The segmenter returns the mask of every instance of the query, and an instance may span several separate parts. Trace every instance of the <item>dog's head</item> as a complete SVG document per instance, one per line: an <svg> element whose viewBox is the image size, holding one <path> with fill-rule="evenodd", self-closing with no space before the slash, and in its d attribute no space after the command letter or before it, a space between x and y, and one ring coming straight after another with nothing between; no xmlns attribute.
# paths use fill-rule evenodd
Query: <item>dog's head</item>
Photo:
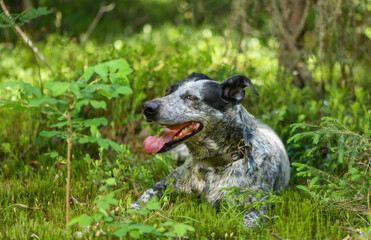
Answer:
<svg viewBox="0 0 371 240"><path fill-rule="evenodd" d="M149 121L155 122L166 127L159 135L149 137L144 141L143 146L144 150L148 154L158 153L168 151L180 143L187 143L202 144L204 139L211 135L218 135L217 131L222 131L230 121L233 121L233 110L243 99L245 94L244 87L250 87L257 96L258 94L250 80L246 77L241 75L228 78L221 83L211 79L206 75L198 73L193 73L185 79L173 84L166 89L165 96L145 102L142 106L145 118Z"/></svg>

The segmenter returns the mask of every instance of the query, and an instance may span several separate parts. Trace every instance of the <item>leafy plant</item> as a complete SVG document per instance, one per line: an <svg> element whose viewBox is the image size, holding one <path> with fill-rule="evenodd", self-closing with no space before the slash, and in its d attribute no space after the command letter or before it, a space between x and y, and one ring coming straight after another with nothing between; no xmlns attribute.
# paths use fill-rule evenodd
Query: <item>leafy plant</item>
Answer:
<svg viewBox="0 0 371 240"><path fill-rule="evenodd" d="M322 147L327 147L335 156L336 161L328 164L334 164L333 169L340 167L343 163L345 167L352 166L358 164L363 170L367 171L369 166L366 161L367 161L370 154L370 140L366 136L362 136L351 131L339 121L330 117L322 117L320 125L297 123L291 125L293 131L298 128L302 128L306 129L309 128L314 130L295 134L288 141L288 143L297 142L304 138L311 138L314 145L308 152L307 156L311 155L313 152L318 150Z"/></svg>
<svg viewBox="0 0 371 240"><path fill-rule="evenodd" d="M44 130L40 132L40 136L59 138L67 142L67 151L66 155L67 161L66 211L66 224L69 220L69 202L70 180L70 165L72 145L74 143L84 144L87 143L96 143L101 147L105 149L111 147L118 152L122 151L121 147L116 143L108 139L102 138L100 133L98 127L107 125L108 121L105 117L88 119L81 118L79 115L84 106L90 106L94 109L106 109L106 104L105 99L117 98L121 95L131 94L132 90L128 85L127 75L133 71L125 59L117 59L86 68L82 77L75 81L67 82L55 81L51 81L41 86L41 89L35 87L28 83L20 82L7 82L1 85L0 88L17 87L19 91L19 99L15 101L3 102L4 106L12 106L16 103L26 107L40 107L44 114L48 116L59 115L56 123L50 126L53 130ZM42 93L44 89L48 91L48 95ZM85 132L90 129L90 133ZM56 156L54 151L52 156ZM98 75L95 78L94 74Z"/></svg>
<svg viewBox="0 0 371 240"><path fill-rule="evenodd" d="M158 213L161 211L160 203L157 197L152 199L139 210L129 209L125 210L124 217L114 215L119 211L110 211L111 208L118 204L118 200L114 196L117 191L113 191L105 195L99 195L95 201L96 207L96 211L90 216L86 214L83 214L72 219L68 224L68 227L77 223L80 229L94 229L92 228L86 228L91 225L96 226L108 225L109 234L118 237L125 237L129 236L136 239L142 238L146 236L167 237L184 237L188 231L194 231L193 227L184 223L177 223L166 218L166 221L162 221L158 224L151 225L141 222L137 222L136 219L140 216L147 217L147 220L161 214ZM101 191L106 191L108 186L116 184L115 182L107 178L105 187L101 188Z"/></svg>
<svg viewBox="0 0 371 240"><path fill-rule="evenodd" d="M105 181L106 178L114 180L119 187L129 191L130 190L138 194L140 190L141 191L146 187L148 187L154 184L152 172L147 169L142 165L141 166L137 166L133 163L137 162L137 156L131 153L129 147L124 144L120 146L122 150L117 155L117 151L114 157L112 155L112 159L108 161L103 161L104 154L104 150L101 146L99 149L99 159L92 159L88 153L84 158L86 164L84 165L88 168L87 172L87 179L93 182L98 185Z"/></svg>
<svg viewBox="0 0 371 240"><path fill-rule="evenodd" d="M306 131L295 135L290 138L288 142L297 142L305 138L311 138L315 146L308 152L308 156L318 149L325 147L331 151L333 160L328 163L334 171L331 173L325 172L314 167L299 163L291 164L297 168L299 176L309 177L307 186L299 185L298 188L308 193L320 203L323 207L330 208L337 208L348 212L357 214L361 220L368 226L370 226L370 193L371 177L370 173L371 153L371 147L369 138L350 131L342 123L335 119L328 117L323 117L320 125L316 125L297 123L292 125L293 129L300 128L309 129ZM369 216L369 221L365 220L362 216Z"/></svg>
<svg viewBox="0 0 371 240"><path fill-rule="evenodd" d="M15 24L19 26L21 26L26 23L27 23L31 20L39 17L45 15L50 14L50 11L45 7L39 7L36 9L34 8L28 9L18 14L6 14L4 11L0 12L0 28L6 28L11 27Z"/></svg>

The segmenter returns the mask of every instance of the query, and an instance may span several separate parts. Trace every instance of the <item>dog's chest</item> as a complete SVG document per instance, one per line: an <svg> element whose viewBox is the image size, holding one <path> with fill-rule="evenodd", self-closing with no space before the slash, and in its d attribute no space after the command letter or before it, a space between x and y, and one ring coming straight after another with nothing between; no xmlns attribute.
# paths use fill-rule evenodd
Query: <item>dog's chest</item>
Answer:
<svg viewBox="0 0 371 240"><path fill-rule="evenodd" d="M221 189L226 187L241 186L241 187L246 186L251 179L246 175L246 171L245 167L241 164L237 163L226 168L214 168L204 167L197 164L191 164L187 166L184 169L182 176L181 187L185 192L190 193L203 194L209 202L219 201L224 197L227 191Z"/></svg>

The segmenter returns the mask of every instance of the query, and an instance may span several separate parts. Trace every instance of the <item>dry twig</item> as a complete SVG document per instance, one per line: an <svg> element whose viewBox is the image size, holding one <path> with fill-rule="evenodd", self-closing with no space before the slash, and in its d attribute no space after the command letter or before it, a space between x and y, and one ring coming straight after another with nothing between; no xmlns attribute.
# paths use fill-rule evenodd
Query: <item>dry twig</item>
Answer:
<svg viewBox="0 0 371 240"><path fill-rule="evenodd" d="M81 42L84 43L87 41L91 34L102 17L105 12L109 12L113 10L115 7L115 3L112 3L108 5L105 5L103 1L100 6L99 10L97 14L86 32L87 33L82 34L81 38Z"/></svg>

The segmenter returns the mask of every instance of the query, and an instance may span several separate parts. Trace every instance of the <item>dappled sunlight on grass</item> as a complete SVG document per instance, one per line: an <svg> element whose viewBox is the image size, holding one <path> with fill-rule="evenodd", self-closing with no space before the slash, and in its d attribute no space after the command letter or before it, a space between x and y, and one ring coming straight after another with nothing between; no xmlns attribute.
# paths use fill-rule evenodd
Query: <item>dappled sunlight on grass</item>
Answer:
<svg viewBox="0 0 371 240"><path fill-rule="evenodd" d="M134 92L116 99L107 97L102 99L105 110L84 106L77 118L106 117L108 124L95 129L104 137L122 145L123 153L99 150L96 143L82 145L74 142L73 148L71 193L81 204L71 203L71 215L78 216L83 214L92 215L97 209L94 200L109 191L121 190L115 193L120 211L118 221L135 221L153 226L161 224L168 220L193 226L196 230L186 233L190 239L272 239L275 235L287 239L340 239L356 233L352 229L364 229L364 221L354 214L331 208L323 208L317 200L294 188L297 183L306 184L297 174L296 167L291 172L292 189L282 193L280 202L270 205L267 217L269 224L265 228L246 230L242 227L244 207L233 207L225 203L215 209L200 196L171 193L171 189L160 201L162 210L142 215L125 215L122 211L153 183L163 178L179 164L168 154L148 156L143 153L142 143L145 138L161 128L145 122L141 114L141 106L144 101L162 96L169 85L186 77L193 72L199 72L219 81L240 73L251 79L259 94L255 95L247 88L243 104L250 113L263 122L273 127L285 144L291 161L315 166L333 172L330 166L338 161L331 149L325 148L309 155L309 150L313 145L311 140L287 143L287 139L299 132L289 126L296 122L319 122L322 116L332 116L345 124L350 130L370 137L371 96L367 84L369 70L356 66L354 95L350 94L348 88L339 87L337 81L342 75L339 63L333 66L333 82L324 84L324 89L305 87L301 89L293 86L291 76L279 73L280 69L276 51L279 46L274 38L265 39L237 34L230 30L221 31L210 25L201 25L197 28L182 24L175 26L169 23L158 26L146 23L141 30L130 35L114 35L111 41L103 43L90 38L83 46L73 38L50 33L45 41L39 41L37 45L52 67L52 72L45 67L35 64L31 51L19 42L12 51L0 43L1 58L0 65L0 86L7 81L22 81L38 88L50 81L73 82L80 78L85 68L123 57L134 70L125 80ZM64 141L53 137L43 138L37 133L49 128L55 121L57 116L41 107L30 107L21 88L0 87L0 104L8 104L13 107L0 107L0 183L0 238L13 239L29 238L34 233L41 239L71 238L77 227L66 229L64 223L65 159L62 155L55 159L43 154L51 151L64 152L66 148ZM331 66L314 67L320 61L314 57L308 61L316 84L329 77L326 70ZM116 231L112 226L101 221L101 228L108 233ZM40 165L40 169L32 169L29 164L35 161ZM107 178L116 180L111 186L104 186ZM96 232L91 231L83 237L93 237ZM158 0L159 4L169 0ZM44 89L46 95L51 93Z"/></svg>

